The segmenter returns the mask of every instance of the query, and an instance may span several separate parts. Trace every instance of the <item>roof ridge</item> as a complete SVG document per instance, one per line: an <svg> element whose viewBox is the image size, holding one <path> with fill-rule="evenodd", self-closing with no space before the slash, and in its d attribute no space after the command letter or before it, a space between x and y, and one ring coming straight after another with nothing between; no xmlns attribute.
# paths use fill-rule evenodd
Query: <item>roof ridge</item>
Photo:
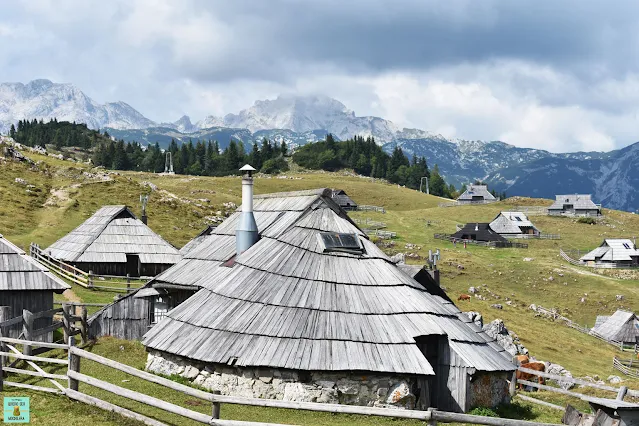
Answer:
<svg viewBox="0 0 639 426"><path fill-rule="evenodd" d="M317 189L305 190L280 192L274 193L270 193L255 195L253 199L283 198L292 197L311 196L315 195L318 196L326 196L330 197L332 190L328 188L319 188Z"/></svg>

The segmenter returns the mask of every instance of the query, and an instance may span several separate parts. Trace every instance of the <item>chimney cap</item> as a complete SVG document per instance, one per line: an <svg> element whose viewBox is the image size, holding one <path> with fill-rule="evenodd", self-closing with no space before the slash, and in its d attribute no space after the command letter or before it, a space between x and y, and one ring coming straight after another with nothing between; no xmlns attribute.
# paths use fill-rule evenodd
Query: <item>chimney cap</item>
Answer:
<svg viewBox="0 0 639 426"><path fill-rule="evenodd" d="M246 172L252 171L256 171L256 169L250 165L249 164L245 164L242 168L238 169L241 171L248 171Z"/></svg>

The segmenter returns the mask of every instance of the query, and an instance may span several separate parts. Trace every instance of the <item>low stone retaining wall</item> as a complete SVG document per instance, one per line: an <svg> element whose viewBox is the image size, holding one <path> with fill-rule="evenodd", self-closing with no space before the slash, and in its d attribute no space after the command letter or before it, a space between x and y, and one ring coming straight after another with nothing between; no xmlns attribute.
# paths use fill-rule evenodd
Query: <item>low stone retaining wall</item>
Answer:
<svg viewBox="0 0 639 426"><path fill-rule="evenodd" d="M322 372L307 372L268 368L246 368L215 364L201 364L172 355L150 350L146 367L148 371L165 375L178 375L188 379L193 383L210 390L217 390L226 395L253 398L273 399L289 401L330 403L379 407L389 407L415 409L416 397L413 392L416 386L416 379L412 377L349 374L345 372L330 373Z"/></svg>

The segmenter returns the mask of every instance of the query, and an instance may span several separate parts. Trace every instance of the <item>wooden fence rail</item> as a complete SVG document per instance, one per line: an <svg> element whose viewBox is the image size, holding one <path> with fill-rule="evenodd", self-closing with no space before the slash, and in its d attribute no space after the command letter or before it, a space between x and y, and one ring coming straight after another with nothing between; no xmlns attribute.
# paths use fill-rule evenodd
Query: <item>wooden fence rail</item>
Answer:
<svg viewBox="0 0 639 426"><path fill-rule="evenodd" d="M462 239L455 237L450 234L445 234L435 233L433 238L437 239L460 243L461 244L465 243L479 246L499 248L517 248L528 249L528 244L524 243L520 243L509 241L504 242L500 241L493 241L489 242L472 240Z"/></svg>
<svg viewBox="0 0 639 426"><path fill-rule="evenodd" d="M58 363L66 363L68 367L66 375L47 373L30 361L37 371L30 371L14 368L4 369L5 373L22 374L44 378L55 384L57 388L52 388L2 380L2 370L0 370L0 391L2 384L47 392L62 393L72 399L101 408L152 426L166 426L165 423L78 391L79 383L95 387L162 410L208 425L235 426L284 426L273 424L219 419L221 404L235 404L253 406L302 410L340 414L340 413L420 420L432 425L438 422L447 423L453 422L494 426L551 426L551 424L531 422L511 419L497 418L447 412L431 409L425 411L393 409L345 405L287 401L226 396L221 395L217 392L205 392L106 358L76 347L74 337L70 335L68 345L64 345L9 338L0 338L0 346L9 344L38 345L55 349L68 349L68 359L54 359ZM104 380L81 373L81 358L115 369L133 376L211 403L211 415L200 413L160 399L110 383ZM67 388L63 386L55 380L67 380ZM37 362L47 362L51 359L38 358ZM15 348L11 347L14 355L19 353Z"/></svg>
<svg viewBox="0 0 639 426"><path fill-rule="evenodd" d="M616 355L613 359L613 368L619 371L628 376L639 379L639 362L631 360L633 359L627 360L619 359ZM633 361L635 365L633 368Z"/></svg>
<svg viewBox="0 0 639 426"><path fill-rule="evenodd" d="M86 272L74 266L54 258L41 250L40 246L34 243L30 244L30 256L50 269L54 273L67 280L84 288L97 290L117 292L130 292L139 288L151 278L147 277L132 277L128 276L96 275L90 271Z"/></svg>

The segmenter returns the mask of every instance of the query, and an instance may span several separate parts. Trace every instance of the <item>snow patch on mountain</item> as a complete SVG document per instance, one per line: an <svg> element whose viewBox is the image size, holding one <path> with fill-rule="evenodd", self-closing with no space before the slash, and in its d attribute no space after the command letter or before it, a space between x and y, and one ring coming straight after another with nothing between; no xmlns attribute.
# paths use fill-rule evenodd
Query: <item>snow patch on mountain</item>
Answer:
<svg viewBox="0 0 639 426"><path fill-rule="evenodd" d="M109 127L118 129L139 128L145 128L155 125L154 121L149 120L129 105L123 102L100 104L94 101L72 84L58 84L45 79L37 79L26 84L18 83L0 83L0 132L7 133L11 125L22 119L42 119L46 121L55 118L61 121L66 121L86 123L88 127L95 129Z"/></svg>

